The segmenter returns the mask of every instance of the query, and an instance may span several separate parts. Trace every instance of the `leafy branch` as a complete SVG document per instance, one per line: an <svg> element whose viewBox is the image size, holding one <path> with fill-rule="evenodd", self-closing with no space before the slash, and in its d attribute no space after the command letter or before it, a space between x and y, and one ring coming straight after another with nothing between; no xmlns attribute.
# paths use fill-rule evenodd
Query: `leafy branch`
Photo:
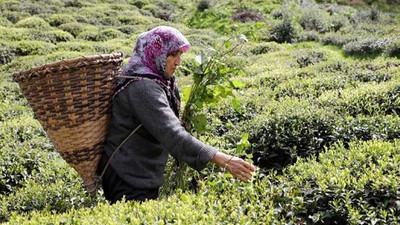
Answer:
<svg viewBox="0 0 400 225"><path fill-rule="evenodd" d="M213 48L201 51L195 58L195 66L191 71L193 75L193 85L183 89L183 99L186 104L182 116L182 120L187 130L193 134L198 134L202 133L206 130L207 122L207 118L202 110L208 105L215 105L227 97L232 97L232 105L236 111L241 112L240 102L233 93L233 89L237 88L244 87L244 84L236 80L231 80L232 77L242 73L241 69L237 67L229 65L227 61L228 57L235 53L247 40L244 35L237 37L232 37L219 46L215 43ZM168 193L172 191L176 188L183 189L187 189L190 184L190 180L199 175L189 173L186 165L175 160L166 172L166 182L161 193ZM242 143L240 146L242 150L246 145Z"/></svg>
<svg viewBox="0 0 400 225"><path fill-rule="evenodd" d="M233 98L232 105L237 112L241 112L240 107L240 103L233 93L233 89L243 87L244 84L236 80L231 80L230 78L241 73L241 69L236 67L232 67L226 62L226 58L231 55L242 46L246 39L242 34L239 38L231 38L226 41L220 46L214 45L214 49L208 49L208 51L202 51L195 57L195 67L193 70L193 86L184 88L183 93L183 99L186 103L183 113L182 119L189 132L194 133L201 133L205 131L207 123L206 116L202 111L206 105L215 105L222 100L229 96Z"/></svg>

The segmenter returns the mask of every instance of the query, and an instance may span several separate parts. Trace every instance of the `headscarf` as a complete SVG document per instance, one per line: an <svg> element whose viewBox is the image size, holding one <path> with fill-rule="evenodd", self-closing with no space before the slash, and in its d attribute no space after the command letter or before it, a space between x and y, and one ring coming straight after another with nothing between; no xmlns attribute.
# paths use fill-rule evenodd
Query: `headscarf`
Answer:
<svg viewBox="0 0 400 225"><path fill-rule="evenodd" d="M171 107L177 116L179 115L180 107L180 100L176 82L174 77L170 78L169 79L165 71L167 56L181 48L184 53L189 49L190 44L183 34L173 27L165 26L158 26L149 31L140 34L134 48L133 54L124 69L122 73L123 76L131 76L136 79L122 79L117 86L117 90L114 96L123 90L128 85L136 80L141 79L144 77L152 79L161 85L166 92Z"/></svg>
<svg viewBox="0 0 400 225"><path fill-rule="evenodd" d="M127 76L135 74L140 74L153 75L164 80L168 79L165 69L167 56L173 52L182 49L184 53L189 49L190 45L187 39L183 35L183 34L173 27L165 26L158 26L147 32L142 33L138 38L132 55L128 63L124 69L122 75Z"/></svg>

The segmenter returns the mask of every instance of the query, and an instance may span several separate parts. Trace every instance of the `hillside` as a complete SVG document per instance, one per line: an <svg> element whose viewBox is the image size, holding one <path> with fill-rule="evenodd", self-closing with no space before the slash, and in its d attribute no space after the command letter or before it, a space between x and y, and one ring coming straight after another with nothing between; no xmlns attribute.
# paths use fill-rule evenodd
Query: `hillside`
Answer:
<svg viewBox="0 0 400 225"><path fill-rule="evenodd" d="M0 222L8 224L287 224L397 224L400 217L400 6L399 0L256 0L224 1L204 0L189 1L177 0L54 0L26 1L0 0L0 154ZM58 154L38 121L16 82L12 81L12 73L64 59L104 53L121 52L125 55L124 65L130 57L138 35L158 25L174 26L185 35L191 44L190 50L184 54L181 68L176 75L181 95L193 82L193 76L199 67L196 56L200 53L207 56L247 39L235 51L220 60L222 66L233 70L218 70L237 84L231 95L207 105L199 114L198 135L201 140L225 152L239 156L256 164L260 168L251 183L241 183L221 169L210 166L200 173L188 169L183 177L184 189L177 188L172 161L168 164L166 174L167 181L158 200L142 203L122 202L110 206L105 200L100 189L96 197L86 193L80 177ZM221 96L222 84L208 89L210 96Z"/></svg>

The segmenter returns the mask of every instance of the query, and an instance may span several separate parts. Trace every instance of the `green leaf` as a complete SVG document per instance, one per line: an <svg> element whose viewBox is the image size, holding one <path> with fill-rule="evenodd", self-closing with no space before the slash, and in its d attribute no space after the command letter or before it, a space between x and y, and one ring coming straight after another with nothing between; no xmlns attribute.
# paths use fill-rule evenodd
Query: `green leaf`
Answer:
<svg viewBox="0 0 400 225"><path fill-rule="evenodd" d="M228 48L232 45L232 42L229 40L225 42L225 47Z"/></svg>
<svg viewBox="0 0 400 225"><path fill-rule="evenodd" d="M184 102L188 102L192 87L190 86L188 87L184 87L183 90L183 100Z"/></svg>
<svg viewBox="0 0 400 225"><path fill-rule="evenodd" d="M235 110L236 111L241 114L243 113L241 108L241 104L240 100L235 97L232 99L232 106Z"/></svg>
<svg viewBox="0 0 400 225"><path fill-rule="evenodd" d="M206 131L207 120L206 115L202 114L200 114L195 116L194 116L193 120L194 128L198 133L204 133L202 132Z"/></svg>
<svg viewBox="0 0 400 225"><path fill-rule="evenodd" d="M242 135L242 138L240 142L238 143L237 144L237 153L240 154L245 154L245 148L251 147L250 146L250 144L248 140L249 136L249 135L250 134L246 133Z"/></svg>
<svg viewBox="0 0 400 225"><path fill-rule="evenodd" d="M233 175L229 173L224 173L223 177L224 175L224 178L233 178Z"/></svg>
<svg viewBox="0 0 400 225"><path fill-rule="evenodd" d="M232 84L234 88L240 88L245 87L245 84L237 80L232 80L231 83Z"/></svg>
<svg viewBox="0 0 400 225"><path fill-rule="evenodd" d="M181 196L181 200L184 201L189 201L190 198L185 194L182 193Z"/></svg>

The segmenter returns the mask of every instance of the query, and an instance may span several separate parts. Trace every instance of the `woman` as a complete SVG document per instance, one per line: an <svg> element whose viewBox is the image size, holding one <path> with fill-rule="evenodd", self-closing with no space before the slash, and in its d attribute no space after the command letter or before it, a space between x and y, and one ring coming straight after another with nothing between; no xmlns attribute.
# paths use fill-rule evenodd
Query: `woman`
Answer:
<svg viewBox="0 0 400 225"><path fill-rule="evenodd" d="M169 153L180 161L186 162L191 167L197 170L203 169L210 161L226 169L241 180L246 181L252 177L255 167L241 159L219 152L215 148L201 142L189 134L181 124L178 117L180 105L179 95L175 81L174 74L177 68L181 63L181 54L189 49L190 45L186 38L175 28L164 26L160 26L139 35L132 57L124 69L122 76L129 76L118 85L113 101L111 122L108 135L104 144L104 152L98 170L101 174L115 149L126 139L119 152L114 155L103 176L102 183L106 199L113 203L122 199L143 201L147 199L156 199L158 195L158 189L164 182L164 172ZM129 138L125 138L138 126L137 132Z"/></svg>

